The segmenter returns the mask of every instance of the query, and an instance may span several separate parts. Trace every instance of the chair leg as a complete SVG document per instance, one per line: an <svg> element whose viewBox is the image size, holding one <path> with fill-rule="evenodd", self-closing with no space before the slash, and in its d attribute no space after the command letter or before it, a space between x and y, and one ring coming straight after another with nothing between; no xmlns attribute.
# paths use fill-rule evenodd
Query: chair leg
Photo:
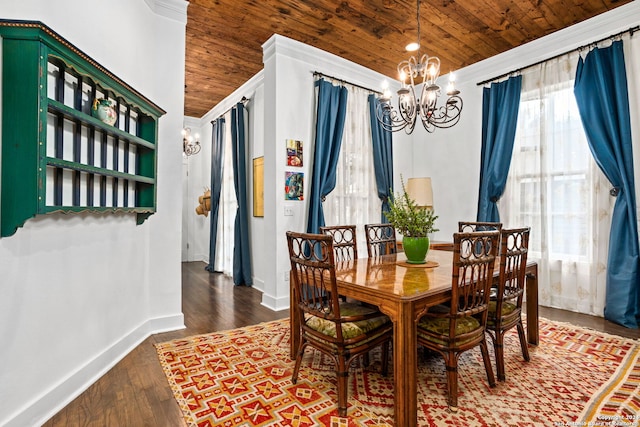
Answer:
<svg viewBox="0 0 640 427"><path fill-rule="evenodd" d="M520 321L517 325L517 328L520 342L522 351L522 354L525 361L530 361L530 357L528 348L528 344L523 324L521 319Z"/></svg>
<svg viewBox="0 0 640 427"><path fill-rule="evenodd" d="M487 375L488 380L490 387L496 387L496 381L493 372L489 355L487 341L486 342L486 336L480 344L481 351L485 368Z"/></svg>
<svg viewBox="0 0 640 427"><path fill-rule="evenodd" d="M303 341L300 346L299 349L296 359L294 369L292 376L292 383L296 385L298 375L305 349L306 345L307 344Z"/></svg>
<svg viewBox="0 0 640 427"><path fill-rule="evenodd" d="M457 355L452 352L445 356L447 382L448 396L447 400L449 406L453 407L457 407L458 382L457 379Z"/></svg>
<svg viewBox="0 0 640 427"><path fill-rule="evenodd" d="M341 417L346 417L347 413L348 389L348 369L345 358L341 355L338 359L337 379L338 397L338 415Z"/></svg>
<svg viewBox="0 0 640 427"><path fill-rule="evenodd" d="M505 371L504 352L504 331L499 331L495 330L495 337L493 340L496 362L497 377L499 381L505 381L506 377Z"/></svg>

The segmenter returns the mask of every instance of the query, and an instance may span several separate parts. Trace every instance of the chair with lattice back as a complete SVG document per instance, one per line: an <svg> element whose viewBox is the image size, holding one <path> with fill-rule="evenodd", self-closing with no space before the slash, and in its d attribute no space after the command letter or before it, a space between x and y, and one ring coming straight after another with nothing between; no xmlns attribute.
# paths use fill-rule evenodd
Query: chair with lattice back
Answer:
<svg viewBox="0 0 640 427"><path fill-rule="evenodd" d="M458 221L459 228L459 232L489 231L493 230L502 231L502 223L498 222L467 221ZM497 293L497 287L494 283L491 290L491 296L494 297ZM500 250L498 245L498 255L500 254ZM499 239L499 245L500 243L500 237Z"/></svg>
<svg viewBox="0 0 640 427"><path fill-rule="evenodd" d="M364 225L367 244L368 257L375 257L390 254L398 253L395 229L391 224L385 223L380 224L368 224Z"/></svg>
<svg viewBox="0 0 640 427"><path fill-rule="evenodd" d="M326 226L320 227L320 234L331 235L333 238L333 245L335 261L344 261L358 258L357 246L356 225L342 225L338 226Z"/></svg>
<svg viewBox="0 0 640 427"><path fill-rule="evenodd" d="M493 278L493 270L496 258L499 236L499 231L483 231L485 232L454 233L454 241L451 304L432 307L419 314L419 321L417 329L417 343L428 349L440 353L445 360L448 392L447 397L449 406L456 407L458 396L458 359L460 354L475 347L480 347L489 384L493 388L496 384L491 364L485 332L489 302L489 291Z"/></svg>
<svg viewBox="0 0 640 427"><path fill-rule="evenodd" d="M502 228L502 223L498 222L489 222L467 221L458 221L458 232L464 232L487 231L496 230L500 231Z"/></svg>
<svg viewBox="0 0 640 427"><path fill-rule="evenodd" d="M349 366L356 357L366 354L377 346L382 346L382 374L387 375L389 346L392 338L393 325L388 317L375 308L351 302L341 302L338 296L333 245L333 237L329 235L290 232L286 232L292 273L294 299L290 310L297 310L296 314L300 322L300 342L291 381L296 384L305 349L310 346L329 356L335 361L338 393L338 415L344 417L347 412L348 378Z"/></svg>
<svg viewBox="0 0 640 427"><path fill-rule="evenodd" d="M501 233L499 279L497 288L489 304L488 314L487 331L493 342L496 361L497 379L503 382L506 378L504 356L504 337L506 332L514 327L517 328L522 354L525 361L530 361L527 341L522 319L522 307L525 288L528 247L530 227L503 229Z"/></svg>

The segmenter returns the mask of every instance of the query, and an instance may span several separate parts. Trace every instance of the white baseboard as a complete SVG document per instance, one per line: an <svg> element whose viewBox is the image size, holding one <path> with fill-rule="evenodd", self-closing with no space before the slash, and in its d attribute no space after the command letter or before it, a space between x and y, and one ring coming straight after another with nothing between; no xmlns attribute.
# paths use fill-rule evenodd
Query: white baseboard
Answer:
<svg viewBox="0 0 640 427"><path fill-rule="evenodd" d="M264 293L264 282L262 279L258 279L254 277L253 279L253 283L252 287Z"/></svg>
<svg viewBox="0 0 640 427"><path fill-rule="evenodd" d="M262 298L261 305L266 307L274 311L279 311L289 309L290 304L290 300L289 296L278 298L272 296L265 293L263 293Z"/></svg>
<svg viewBox="0 0 640 427"><path fill-rule="evenodd" d="M3 424L0 419L0 424L6 427L40 426L81 394L148 337L154 334L185 328L183 314L158 318L150 319L112 345L95 358L89 361L56 386L37 397L35 401L20 410Z"/></svg>

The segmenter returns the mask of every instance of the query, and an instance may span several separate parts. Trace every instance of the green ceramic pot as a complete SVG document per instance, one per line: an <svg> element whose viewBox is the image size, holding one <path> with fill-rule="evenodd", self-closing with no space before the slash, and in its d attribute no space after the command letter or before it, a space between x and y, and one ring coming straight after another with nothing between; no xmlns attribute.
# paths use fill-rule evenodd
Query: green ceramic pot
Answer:
<svg viewBox="0 0 640 427"><path fill-rule="evenodd" d="M429 237L403 237L403 247L405 254L407 258L407 262L413 264L421 264L426 262L426 256L428 252L430 244Z"/></svg>

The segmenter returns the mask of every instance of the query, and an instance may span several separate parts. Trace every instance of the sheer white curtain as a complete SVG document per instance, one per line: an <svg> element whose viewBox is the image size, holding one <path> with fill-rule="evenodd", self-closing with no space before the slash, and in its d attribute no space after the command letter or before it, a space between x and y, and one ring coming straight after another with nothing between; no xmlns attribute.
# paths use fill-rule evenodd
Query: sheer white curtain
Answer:
<svg viewBox="0 0 640 427"><path fill-rule="evenodd" d="M327 196L323 206L326 225L357 225L357 245L360 257L366 255L366 242L364 232L364 224L380 222L381 202L377 195L375 176L373 162L373 152L368 103L367 98L370 92L364 89L346 84L349 91L345 124L336 176L336 188Z"/></svg>
<svg viewBox="0 0 640 427"><path fill-rule="evenodd" d="M219 210L219 221L217 233L216 248L216 259L214 265L215 270L223 272L225 275L232 276L233 272L234 225L237 208L237 201L234 188L233 179L233 171L231 137L231 130L230 126L231 122L230 111L224 115L225 121L225 137L223 153L223 171Z"/></svg>
<svg viewBox="0 0 640 427"><path fill-rule="evenodd" d="M514 151L505 193L500 202L501 219L505 227L532 226L529 257L539 262L539 296L541 305L603 316L609 231L614 200L609 195L609 183L593 160L580 119L573 91L575 73L579 52L574 52L522 71L523 84Z"/></svg>

